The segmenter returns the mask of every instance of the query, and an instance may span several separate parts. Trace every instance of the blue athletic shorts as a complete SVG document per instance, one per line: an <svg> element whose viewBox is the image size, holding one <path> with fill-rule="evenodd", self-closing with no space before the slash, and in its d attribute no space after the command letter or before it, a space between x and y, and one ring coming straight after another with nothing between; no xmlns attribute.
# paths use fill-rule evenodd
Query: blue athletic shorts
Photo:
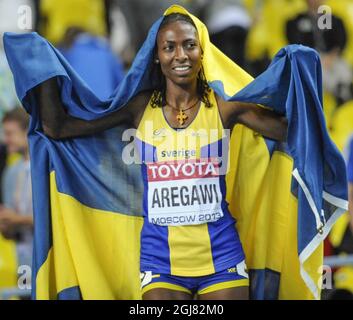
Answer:
<svg viewBox="0 0 353 320"><path fill-rule="evenodd" d="M243 261L235 266L219 272L205 276L193 277L176 276L165 274L152 273L152 271L141 271L141 284L142 294L143 294L152 289L161 288L189 293L190 295L198 294L198 295L212 292L224 289L245 286L249 286L249 281L245 261Z"/></svg>

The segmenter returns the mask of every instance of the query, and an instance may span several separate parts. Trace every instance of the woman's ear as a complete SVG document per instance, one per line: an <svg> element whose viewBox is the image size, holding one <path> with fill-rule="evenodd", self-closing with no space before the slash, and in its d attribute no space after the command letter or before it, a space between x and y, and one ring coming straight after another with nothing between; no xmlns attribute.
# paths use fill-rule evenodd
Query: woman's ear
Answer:
<svg viewBox="0 0 353 320"><path fill-rule="evenodd" d="M155 47L153 55L153 60L155 64L159 64L160 61L159 61L157 49Z"/></svg>

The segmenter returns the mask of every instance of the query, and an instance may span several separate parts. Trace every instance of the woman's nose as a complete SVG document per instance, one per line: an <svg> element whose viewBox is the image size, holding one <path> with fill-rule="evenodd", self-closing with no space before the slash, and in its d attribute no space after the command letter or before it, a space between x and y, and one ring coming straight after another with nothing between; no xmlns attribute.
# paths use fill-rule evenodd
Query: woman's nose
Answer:
<svg viewBox="0 0 353 320"><path fill-rule="evenodd" d="M176 49L176 53L175 58L180 61L180 60L182 61L187 59L187 56L183 47L179 47Z"/></svg>

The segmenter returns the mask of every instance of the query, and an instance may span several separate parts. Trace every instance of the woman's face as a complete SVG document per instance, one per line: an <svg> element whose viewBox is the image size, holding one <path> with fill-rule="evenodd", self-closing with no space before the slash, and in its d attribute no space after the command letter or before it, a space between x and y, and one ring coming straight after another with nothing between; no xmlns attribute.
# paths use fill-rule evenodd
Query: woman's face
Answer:
<svg viewBox="0 0 353 320"><path fill-rule="evenodd" d="M188 85L197 80L197 76L201 66L201 49L197 31L194 26L189 23L182 21L175 21L165 26L159 30L157 37L158 58L162 72L167 79L178 85Z"/></svg>

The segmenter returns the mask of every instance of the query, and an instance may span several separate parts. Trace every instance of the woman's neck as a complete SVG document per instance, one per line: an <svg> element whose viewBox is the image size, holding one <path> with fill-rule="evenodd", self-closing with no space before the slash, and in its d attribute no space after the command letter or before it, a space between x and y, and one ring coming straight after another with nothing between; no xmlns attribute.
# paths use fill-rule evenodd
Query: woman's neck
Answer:
<svg viewBox="0 0 353 320"><path fill-rule="evenodd" d="M197 83L196 81L189 85L181 86L171 82L167 80L166 93L166 98L167 102L176 108L178 108L182 109L186 107L192 102L196 100L197 96Z"/></svg>

